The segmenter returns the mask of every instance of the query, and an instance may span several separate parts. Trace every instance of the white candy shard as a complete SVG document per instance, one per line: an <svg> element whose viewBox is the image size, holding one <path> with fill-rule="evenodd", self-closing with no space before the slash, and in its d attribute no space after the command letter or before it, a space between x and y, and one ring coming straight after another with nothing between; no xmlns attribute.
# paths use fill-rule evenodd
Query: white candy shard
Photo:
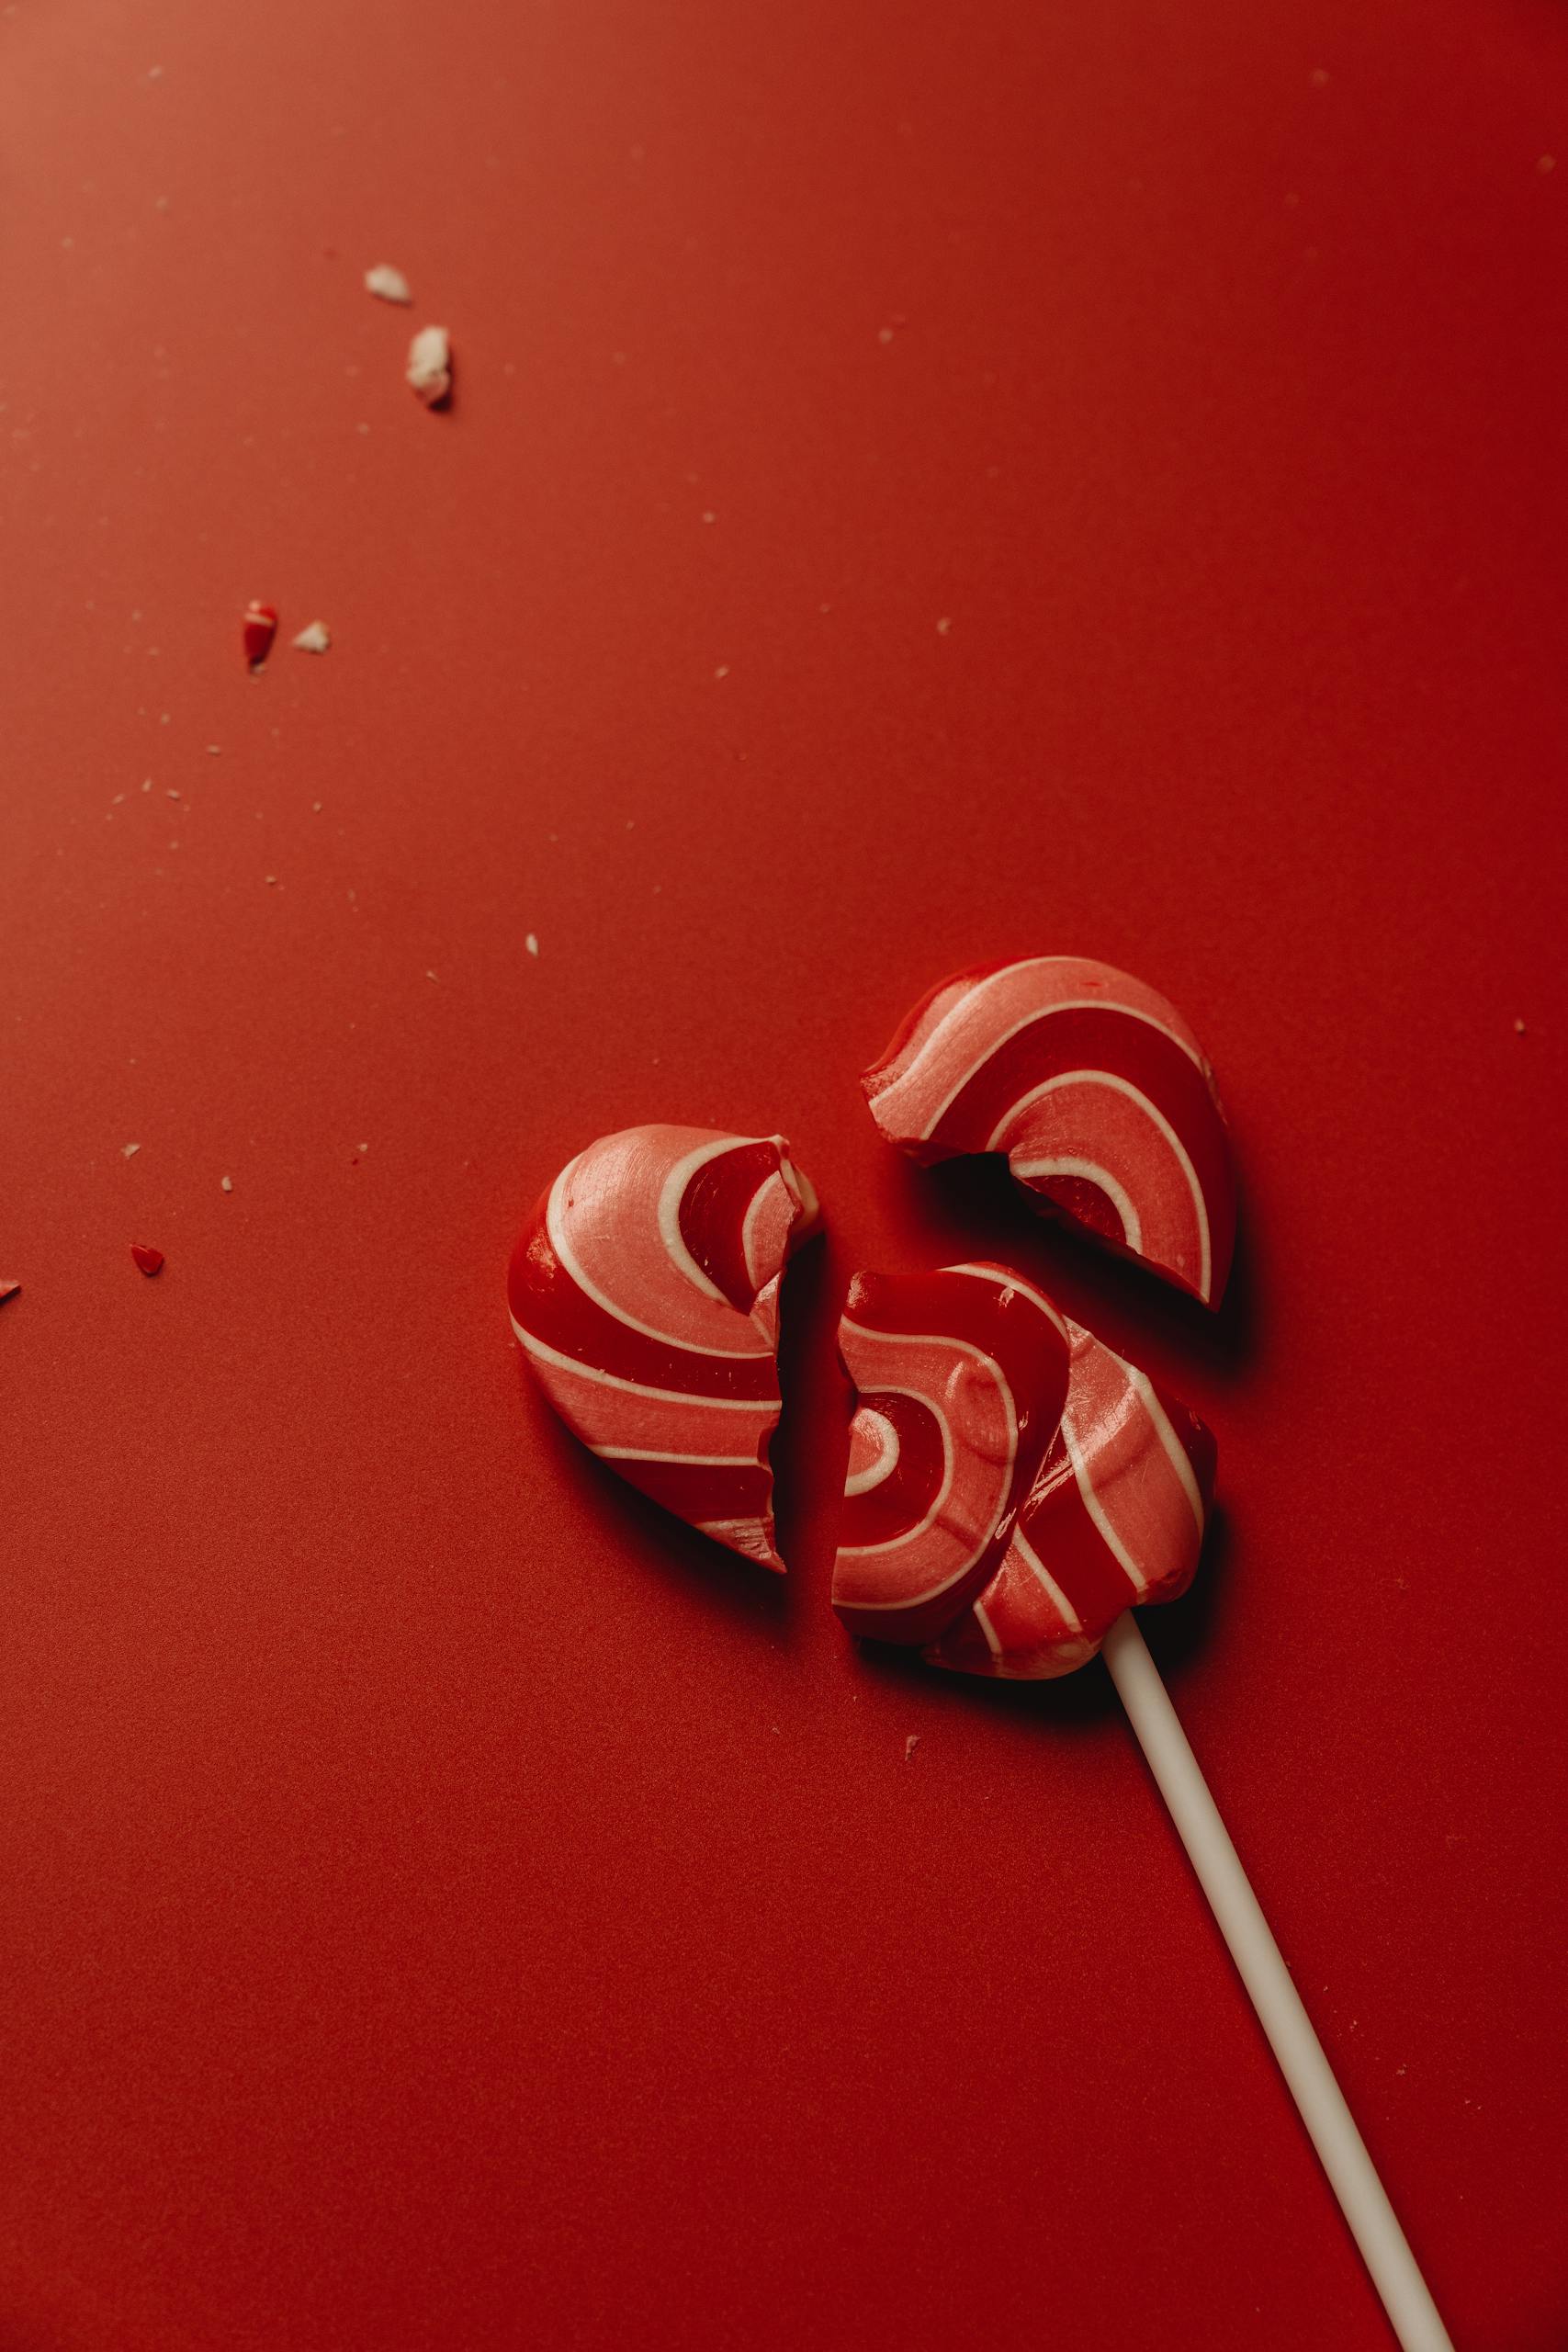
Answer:
<svg viewBox="0 0 1568 2352"><path fill-rule="evenodd" d="M294 637L291 641L293 648L315 654L322 654L330 648L332 641L330 631L323 622L317 620L310 623Z"/></svg>
<svg viewBox="0 0 1568 2352"><path fill-rule="evenodd" d="M412 304L412 290L404 275L391 265L379 264L366 271L364 280L367 289L374 296L388 302L403 305Z"/></svg>
<svg viewBox="0 0 1568 2352"><path fill-rule="evenodd" d="M436 407L447 398L451 389L451 348L446 328L433 324L421 329L411 341L405 377L412 389L427 407Z"/></svg>

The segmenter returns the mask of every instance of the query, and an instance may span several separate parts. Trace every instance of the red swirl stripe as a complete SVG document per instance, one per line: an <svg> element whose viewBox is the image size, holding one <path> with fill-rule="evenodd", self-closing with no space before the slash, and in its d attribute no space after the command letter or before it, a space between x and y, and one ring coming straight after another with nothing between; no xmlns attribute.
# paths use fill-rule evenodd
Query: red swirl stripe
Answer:
<svg viewBox="0 0 1568 2352"><path fill-rule="evenodd" d="M929 1643L969 1607L1001 1561L1020 1502L1031 1487L1067 1395L1068 1345L1064 1321L1043 1295L1006 1267L976 1262L910 1278L862 1273L852 1280L839 1331L841 1360L857 1391L832 1604L851 1631L865 1638L906 1644Z"/></svg>
<svg viewBox="0 0 1568 2352"><path fill-rule="evenodd" d="M884 1057L862 1080L874 1117L883 1135L924 1164L965 1153L1005 1152L1013 1174L1043 1210L1082 1227L1109 1246L1131 1254L1212 1306L1222 1297L1235 1245L1235 1195L1228 1138L1213 1077L1196 1038L1176 1009L1142 982L1098 963L1060 956L974 967L939 985L907 1015Z"/></svg>
<svg viewBox="0 0 1568 2352"><path fill-rule="evenodd" d="M931 1662L958 1671L1012 1679L1051 1679L1081 1666L1097 1653L1112 1622L1126 1607L1172 1600L1187 1589L1196 1569L1213 1489L1216 1446L1200 1419L1082 1328L1070 1323L1071 1374L1066 1408L998 1568L970 1611L926 1651Z"/></svg>
<svg viewBox="0 0 1568 2352"><path fill-rule="evenodd" d="M776 1364L779 1287L786 1254L816 1224L817 1200L780 1137L750 1138L703 1129L652 1125L602 1137L565 1168L536 1205L513 1252L507 1285L513 1329L548 1399L573 1432L639 1490L730 1548L782 1571L774 1543L769 1447L781 1406Z"/></svg>

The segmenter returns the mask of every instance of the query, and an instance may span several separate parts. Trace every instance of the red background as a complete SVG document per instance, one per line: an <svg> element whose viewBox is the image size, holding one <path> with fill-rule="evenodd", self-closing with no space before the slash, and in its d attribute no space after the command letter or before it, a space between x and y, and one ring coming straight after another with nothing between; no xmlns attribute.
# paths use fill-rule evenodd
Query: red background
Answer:
<svg viewBox="0 0 1568 2352"><path fill-rule="evenodd" d="M850 1267L1007 1250L1213 1419L1225 1515L1196 1594L1151 1632L1186 1724L1461 2347L1548 2352L1568 2341L1565 2258L1560 1157L1562 390L1568 181L1562 13L1520 0L1057 7L649 0L460 5L23 0L4 14L4 1382L0 2335L6 2352L416 2346L1383 2347L1385 2326L1100 1668L1043 1692L994 1692L852 1654L825 1607L841 1434L830 1320ZM526 1388L502 1313L502 1270L525 1203L586 1138L650 1116L789 1134L832 1222L793 1283L784 1588L667 1525L581 1455ZM1238 1141L1246 1237L1219 1321L1075 1256L981 1176L921 1179L878 1146L854 1081L918 990L963 962L1044 947L1127 964L1177 999L1216 1061ZM333 652L244 674L238 614L252 594L334 629ZM448 322L461 375L452 414L427 416L400 381L408 333ZM412 277L412 317L361 290L380 259Z"/></svg>

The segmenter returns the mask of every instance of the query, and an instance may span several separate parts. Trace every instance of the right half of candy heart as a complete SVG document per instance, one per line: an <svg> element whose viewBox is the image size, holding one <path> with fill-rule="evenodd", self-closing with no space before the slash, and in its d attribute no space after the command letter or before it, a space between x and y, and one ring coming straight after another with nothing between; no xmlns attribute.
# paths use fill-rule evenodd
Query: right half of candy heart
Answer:
<svg viewBox="0 0 1568 2352"><path fill-rule="evenodd" d="M1072 1365L1066 1406L996 1572L974 1602L925 1650L928 1661L953 1670L1006 1679L1045 1679L1070 1672L1095 1657L1112 1623L1129 1607L1174 1600L1188 1589L1196 1570L1213 1494L1217 1448L1199 1417L1084 1329L1068 1321Z"/></svg>
<svg viewBox="0 0 1568 2352"><path fill-rule="evenodd" d="M1132 1257L1213 1308L1222 1297L1235 1246L1235 1191L1227 1131L1209 1066L1195 1035L1175 1006L1134 977L1088 959L1057 956L977 966L939 983L906 1016L883 1057L862 1079L873 1116L885 1137L924 1165L966 1154L1005 1153L1013 1176L1038 1207Z"/></svg>

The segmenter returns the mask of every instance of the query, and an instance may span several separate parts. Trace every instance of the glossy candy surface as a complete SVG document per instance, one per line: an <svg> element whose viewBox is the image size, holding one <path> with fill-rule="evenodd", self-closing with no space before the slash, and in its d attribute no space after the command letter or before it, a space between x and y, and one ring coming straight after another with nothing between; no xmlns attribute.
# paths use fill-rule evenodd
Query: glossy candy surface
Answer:
<svg viewBox="0 0 1568 2352"><path fill-rule="evenodd" d="M513 1328L551 1404L578 1436L637 1489L717 1541L774 1569L784 1567L774 1546L768 1450L781 1406L776 1363L779 1284L788 1252L816 1224L817 1200L779 1137L752 1138L685 1126L647 1125L604 1136L570 1162L536 1204L513 1252L507 1290Z"/></svg>
<svg viewBox="0 0 1568 2352"><path fill-rule="evenodd" d="M882 1059L862 1080L873 1116L885 1136L925 1165L964 1154L1000 1152L1038 1207L1085 1229L1104 1244L1134 1257L1213 1307L1223 1295L1234 1248L1235 1201L1228 1137L1211 1072L1196 1037L1177 1010L1145 984L1111 967L1078 957L1049 956L975 967L937 985L908 1015Z"/></svg>
<svg viewBox="0 0 1568 2352"><path fill-rule="evenodd" d="M852 1633L880 1641L921 1645L933 1639L983 1590L1000 1562L1018 1507L1030 1490L1068 1392L1068 1339L1064 1320L1044 1295L1001 1265L978 1262L910 1277L861 1272L852 1282L840 1328L840 1354L857 1392L832 1591L833 1606Z"/></svg>
<svg viewBox="0 0 1568 2352"><path fill-rule="evenodd" d="M998 1570L976 1601L926 1652L931 1663L969 1673L1011 1679L1048 1679L1069 1672L1096 1655L1112 1622L1126 1607L1173 1600L1188 1589L1196 1569L1213 1491L1216 1450L1213 1436L1197 1416L1085 1329L1068 1321L1072 1368L1066 1406Z"/></svg>

